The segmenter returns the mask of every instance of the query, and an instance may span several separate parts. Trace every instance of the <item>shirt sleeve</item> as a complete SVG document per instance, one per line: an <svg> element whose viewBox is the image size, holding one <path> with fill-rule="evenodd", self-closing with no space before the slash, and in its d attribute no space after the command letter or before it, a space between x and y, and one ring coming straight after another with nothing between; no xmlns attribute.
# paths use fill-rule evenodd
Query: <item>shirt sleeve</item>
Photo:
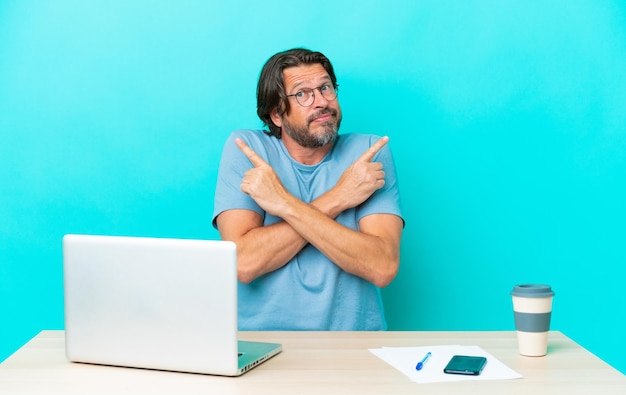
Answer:
<svg viewBox="0 0 626 395"><path fill-rule="evenodd" d="M385 145L374 158L373 161L382 163L385 174L385 185L380 189L373 193L372 196L363 203L357 209L357 221L368 215L375 214L391 214L399 216L402 219L399 185L397 177L396 170L391 150L388 145ZM370 146L380 137L374 136L370 141Z"/></svg>
<svg viewBox="0 0 626 395"><path fill-rule="evenodd" d="M217 229L216 219L222 212L233 209L244 209L256 212L263 216L265 215L264 210L250 197L240 190L241 182L246 171L253 167L248 159L235 144L235 138L240 137L250 146L250 138L246 134L240 131L231 133L224 146L219 166L214 201L214 208L212 222L213 226Z"/></svg>

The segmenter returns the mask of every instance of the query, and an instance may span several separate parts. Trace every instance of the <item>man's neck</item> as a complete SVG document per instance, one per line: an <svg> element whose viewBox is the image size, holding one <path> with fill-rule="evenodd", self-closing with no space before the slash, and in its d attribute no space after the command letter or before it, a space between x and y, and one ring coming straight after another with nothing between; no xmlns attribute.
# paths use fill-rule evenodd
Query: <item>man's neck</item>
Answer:
<svg viewBox="0 0 626 395"><path fill-rule="evenodd" d="M324 146L316 148L309 148L301 146L285 133L282 136L283 143L285 147L294 160L305 165L314 165L320 162L332 148L334 142L330 142Z"/></svg>

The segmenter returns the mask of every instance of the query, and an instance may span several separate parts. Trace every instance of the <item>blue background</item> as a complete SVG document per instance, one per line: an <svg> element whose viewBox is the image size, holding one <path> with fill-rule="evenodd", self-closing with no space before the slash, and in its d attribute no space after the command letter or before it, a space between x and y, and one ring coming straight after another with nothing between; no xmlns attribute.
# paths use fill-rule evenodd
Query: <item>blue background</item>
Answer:
<svg viewBox="0 0 626 395"><path fill-rule="evenodd" d="M255 113L255 86L261 66L272 53L299 45L322 51L335 63L344 115L343 130L389 135L399 174L406 223L399 276L384 292L389 326L392 330L513 330L510 291L515 283L538 282L551 284L556 291L552 326L626 373L623 340L625 294L626 232L626 5L619 1L359 1L326 0L310 3L241 1L0 1L0 245L1 361L42 329L63 329L62 261L61 238L66 232L190 238L218 238L210 224L217 167L222 144L233 129L261 127Z"/></svg>

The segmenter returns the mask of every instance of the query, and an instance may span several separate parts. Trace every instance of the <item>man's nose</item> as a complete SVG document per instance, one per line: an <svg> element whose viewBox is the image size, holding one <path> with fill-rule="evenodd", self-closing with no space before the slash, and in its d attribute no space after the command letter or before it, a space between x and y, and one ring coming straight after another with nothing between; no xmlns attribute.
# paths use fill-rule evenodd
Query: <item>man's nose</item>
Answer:
<svg viewBox="0 0 626 395"><path fill-rule="evenodd" d="M314 101L312 106L318 108L324 108L328 106L329 100L326 99L322 94L321 90L320 89L317 89L313 90L314 100Z"/></svg>

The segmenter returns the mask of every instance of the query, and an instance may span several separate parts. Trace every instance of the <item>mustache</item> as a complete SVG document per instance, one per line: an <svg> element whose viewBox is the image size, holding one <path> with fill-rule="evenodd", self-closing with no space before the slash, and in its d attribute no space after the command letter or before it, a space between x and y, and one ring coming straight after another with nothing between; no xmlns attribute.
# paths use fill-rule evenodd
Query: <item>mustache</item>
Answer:
<svg viewBox="0 0 626 395"><path fill-rule="evenodd" d="M311 115L307 118L307 122L310 123L322 115L329 114L336 118L337 116L337 110L336 110L332 108L326 108L321 110L320 110Z"/></svg>

